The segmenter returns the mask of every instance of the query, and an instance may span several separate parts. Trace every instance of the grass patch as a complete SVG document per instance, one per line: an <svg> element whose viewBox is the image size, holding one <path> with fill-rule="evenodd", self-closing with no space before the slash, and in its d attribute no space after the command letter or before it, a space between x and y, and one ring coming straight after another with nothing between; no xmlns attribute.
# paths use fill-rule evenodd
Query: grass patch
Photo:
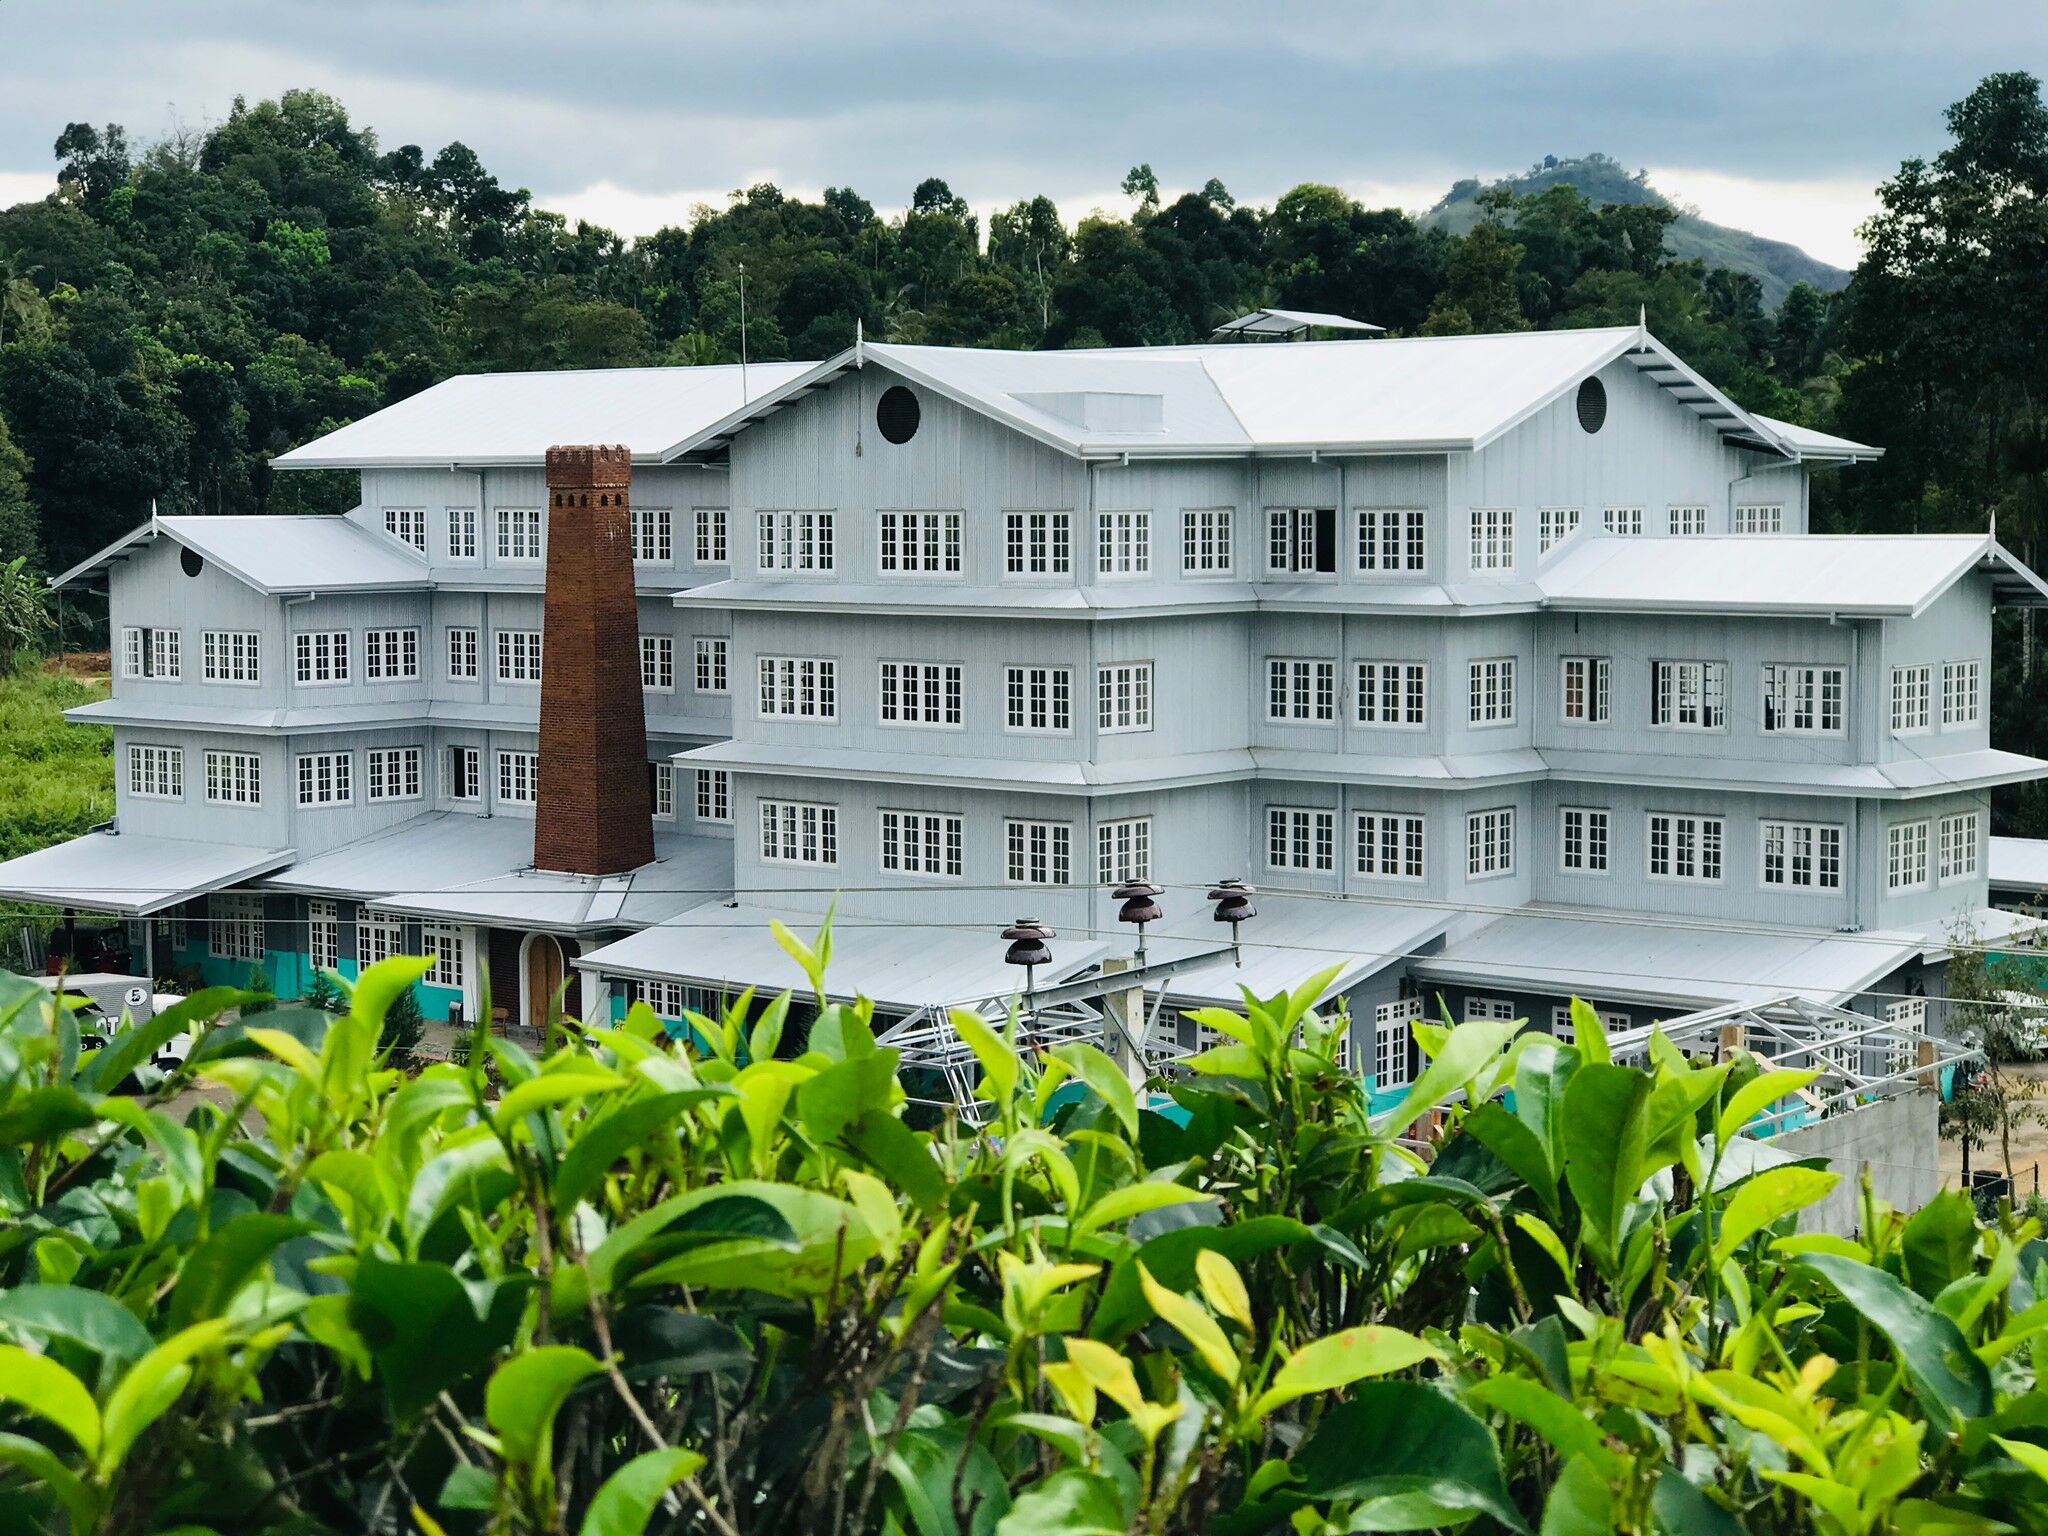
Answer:
<svg viewBox="0 0 2048 1536"><path fill-rule="evenodd" d="M53 665L0 679L0 859L11 858L81 834L115 814L111 728L67 724L62 711L108 697L109 685L106 675L81 676Z"/></svg>

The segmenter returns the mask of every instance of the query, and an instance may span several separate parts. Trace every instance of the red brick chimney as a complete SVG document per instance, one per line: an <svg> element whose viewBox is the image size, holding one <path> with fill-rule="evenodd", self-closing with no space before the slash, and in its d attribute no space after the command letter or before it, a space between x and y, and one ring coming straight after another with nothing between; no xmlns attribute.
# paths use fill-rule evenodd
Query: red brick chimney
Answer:
<svg viewBox="0 0 2048 1536"><path fill-rule="evenodd" d="M545 455L549 499L534 865L541 869L596 875L620 873L650 863L654 856L629 515L630 451L623 445L552 446Z"/></svg>

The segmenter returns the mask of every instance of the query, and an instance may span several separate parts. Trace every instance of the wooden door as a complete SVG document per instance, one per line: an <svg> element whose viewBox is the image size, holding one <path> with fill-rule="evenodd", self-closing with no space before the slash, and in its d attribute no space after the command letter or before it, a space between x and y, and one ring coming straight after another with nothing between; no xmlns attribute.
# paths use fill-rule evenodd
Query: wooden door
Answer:
<svg viewBox="0 0 2048 1536"><path fill-rule="evenodd" d="M548 1011L564 976L564 957L558 942L549 934L535 933L528 940L524 982L526 1021L533 1029L545 1031L548 1020Z"/></svg>

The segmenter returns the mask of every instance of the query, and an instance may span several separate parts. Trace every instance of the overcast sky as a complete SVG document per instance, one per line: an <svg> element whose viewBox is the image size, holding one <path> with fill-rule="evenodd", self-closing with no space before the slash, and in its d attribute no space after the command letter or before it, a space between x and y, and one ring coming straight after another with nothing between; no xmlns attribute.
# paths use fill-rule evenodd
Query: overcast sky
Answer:
<svg viewBox="0 0 2048 1536"><path fill-rule="evenodd" d="M238 93L254 99L302 85L333 92L386 146L467 141L505 183L530 187L539 203L640 234L763 178L804 194L850 184L885 210L901 207L917 180L936 173L980 208L1046 191L1070 214L1129 206L1116 187L1131 164L1149 160L1170 192L1220 176L1241 201L1266 202L1300 180L1331 181L1370 201L1423 209L1457 176L1511 172L1548 153L1608 152L1711 217L1794 242L1847 266L1875 184L1907 157L1942 147L1941 110L1988 71L2048 67L2048 4L1992 0L1971 4L1812 0L1328 3L1311 0L746 0L0 0L0 204L48 190L54 139L68 120L119 121L142 140L219 119Z"/></svg>

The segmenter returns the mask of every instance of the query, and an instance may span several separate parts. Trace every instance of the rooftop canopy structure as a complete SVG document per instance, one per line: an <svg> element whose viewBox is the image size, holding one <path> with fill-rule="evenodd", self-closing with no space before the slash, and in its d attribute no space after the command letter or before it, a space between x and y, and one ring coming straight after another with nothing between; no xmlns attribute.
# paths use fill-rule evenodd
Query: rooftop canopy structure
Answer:
<svg viewBox="0 0 2048 1536"><path fill-rule="evenodd" d="M1383 335L1384 327L1342 315L1265 307L1241 316L1215 328L1212 334L1216 339L1298 339L1308 336L1315 330L1332 330Z"/></svg>

